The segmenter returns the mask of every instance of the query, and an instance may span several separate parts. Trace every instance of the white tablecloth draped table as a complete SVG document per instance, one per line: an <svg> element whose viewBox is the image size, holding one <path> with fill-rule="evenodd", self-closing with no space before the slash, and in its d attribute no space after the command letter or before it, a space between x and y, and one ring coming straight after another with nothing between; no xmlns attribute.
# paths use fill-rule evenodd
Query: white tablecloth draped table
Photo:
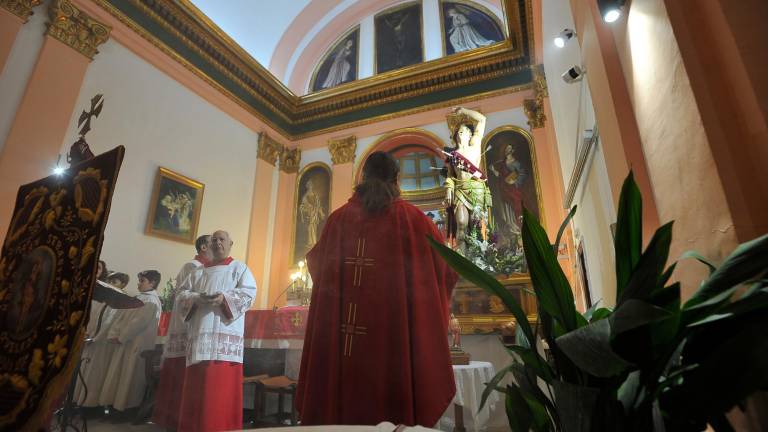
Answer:
<svg viewBox="0 0 768 432"><path fill-rule="evenodd" d="M499 400L498 392L492 392L489 397L483 410L479 411L482 395L485 388L485 383L489 382L495 374L495 370L491 362L471 361L469 365L454 365L453 369L456 386L456 393L451 404L439 422L439 429L446 431L454 430L455 422L455 405L462 406L464 425L467 431L482 431L486 428L489 418L491 407L495 405Z"/></svg>

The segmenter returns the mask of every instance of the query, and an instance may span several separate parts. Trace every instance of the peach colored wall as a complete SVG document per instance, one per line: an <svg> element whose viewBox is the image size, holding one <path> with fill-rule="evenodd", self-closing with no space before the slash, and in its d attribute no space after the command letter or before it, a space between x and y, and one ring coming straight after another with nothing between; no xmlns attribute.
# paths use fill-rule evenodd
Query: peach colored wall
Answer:
<svg viewBox="0 0 768 432"><path fill-rule="evenodd" d="M23 24L23 20L19 17L11 13L4 9L0 8L0 76L4 69L5 63L10 53L16 38L18 32Z"/></svg>
<svg viewBox="0 0 768 432"><path fill-rule="evenodd" d="M738 240L745 241L768 231L768 180L764 174L768 159L768 85L764 79L768 61L761 32L768 17L768 3L761 0L748 0L737 2L710 0L693 2L686 0L665 3L701 116L715 165L718 169Z"/></svg>
<svg viewBox="0 0 768 432"><path fill-rule="evenodd" d="M643 215L644 240L649 240L653 232L659 225L659 219L639 132L617 51L616 44L610 31L602 21L596 3L590 0L571 0L577 34L581 43L583 61L587 71L587 77L603 146L614 200L617 204L622 183L629 170L633 170L636 181L644 198Z"/></svg>
<svg viewBox="0 0 768 432"><path fill-rule="evenodd" d="M350 161L350 163L332 165L332 187L331 212L345 204L352 195L353 191L354 163Z"/></svg>
<svg viewBox="0 0 768 432"><path fill-rule="evenodd" d="M251 199L250 225L248 239L246 262L253 274L259 287L258 300L253 302L255 307L262 303L261 299L267 299L268 282L269 276L267 265L267 260L269 236L270 206L275 166L259 158L256 162L256 169L253 192Z"/></svg>
<svg viewBox="0 0 768 432"><path fill-rule="evenodd" d="M278 223L275 224L273 239L268 300L268 308L277 302L277 306L283 306L286 301L285 294L280 295L288 285L290 278L289 270L293 263L289 263L291 236L291 229L293 225L293 209L295 202L296 173L288 174L281 171L279 175L279 179L275 218Z"/></svg>
<svg viewBox="0 0 768 432"><path fill-rule="evenodd" d="M46 37L9 134L0 156L0 234L4 239L5 229L9 225L18 187L21 185L49 175L56 162L89 61L86 57L51 37Z"/></svg>
<svg viewBox="0 0 768 432"><path fill-rule="evenodd" d="M638 126L661 221L675 221L671 254L673 260L686 250L693 249L718 262L736 243L732 220L716 165L708 145L702 122L663 0L634 0L625 17L610 27L614 36ZM687 295L693 292L706 274L705 268L693 260L680 262L676 275L683 283L683 292Z"/></svg>

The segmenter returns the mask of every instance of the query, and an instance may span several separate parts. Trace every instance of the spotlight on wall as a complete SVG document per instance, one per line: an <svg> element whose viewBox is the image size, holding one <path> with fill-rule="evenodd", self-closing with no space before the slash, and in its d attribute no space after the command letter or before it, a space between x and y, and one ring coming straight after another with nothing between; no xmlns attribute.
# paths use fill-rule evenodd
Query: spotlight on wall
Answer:
<svg viewBox="0 0 768 432"><path fill-rule="evenodd" d="M554 39L554 44L559 48L563 48L575 35L574 30L566 28L557 35Z"/></svg>
<svg viewBox="0 0 768 432"><path fill-rule="evenodd" d="M569 84L572 83L577 82L583 79L585 72L580 66L573 66L561 75L563 81Z"/></svg>
<svg viewBox="0 0 768 432"><path fill-rule="evenodd" d="M598 6L599 9L604 21L607 23L611 23L616 21L621 15L621 8L624 6L625 0L597 0Z"/></svg>

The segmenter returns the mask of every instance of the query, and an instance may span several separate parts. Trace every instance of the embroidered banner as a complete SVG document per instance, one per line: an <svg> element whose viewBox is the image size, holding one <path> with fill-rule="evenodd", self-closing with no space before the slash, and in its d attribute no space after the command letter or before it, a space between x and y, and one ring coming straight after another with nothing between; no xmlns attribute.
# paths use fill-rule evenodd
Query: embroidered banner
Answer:
<svg viewBox="0 0 768 432"><path fill-rule="evenodd" d="M0 430L34 430L47 429L51 413L66 391L78 362L91 299L96 269L115 185L124 154L124 148L120 146L111 151L71 167L61 176L54 175L23 186L19 190L13 215L2 250L0 261Z"/></svg>

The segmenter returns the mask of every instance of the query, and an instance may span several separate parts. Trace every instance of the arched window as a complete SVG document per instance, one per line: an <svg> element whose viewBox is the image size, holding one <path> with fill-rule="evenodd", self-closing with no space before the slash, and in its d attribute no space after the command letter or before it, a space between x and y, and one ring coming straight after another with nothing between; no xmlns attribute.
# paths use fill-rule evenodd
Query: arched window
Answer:
<svg viewBox="0 0 768 432"><path fill-rule="evenodd" d="M395 154L400 166L400 184L401 190L411 192L430 190L443 185L445 179L440 174L443 164L443 160L435 156L434 153L425 149L418 149L419 146L409 146L408 153Z"/></svg>

